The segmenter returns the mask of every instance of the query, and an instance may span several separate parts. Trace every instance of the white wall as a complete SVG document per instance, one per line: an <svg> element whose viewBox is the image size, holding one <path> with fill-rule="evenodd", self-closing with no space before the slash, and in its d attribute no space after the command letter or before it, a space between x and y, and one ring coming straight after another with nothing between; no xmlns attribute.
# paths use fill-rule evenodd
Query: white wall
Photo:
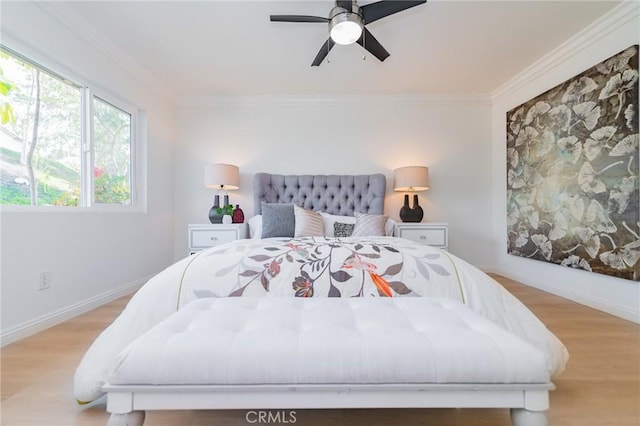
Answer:
<svg viewBox="0 0 640 426"><path fill-rule="evenodd" d="M359 174L382 173L388 177L385 213L397 220L403 196L392 191L393 168L409 165L425 165L430 168L431 190L420 194L420 203L425 211L424 221L448 222L450 227L450 251L477 265L491 264L491 193L490 106L485 98L324 98L245 98L193 99L177 109L177 137L179 145L175 160L175 257L184 257L187 246L187 223L208 223L207 216L214 192L203 187L204 164L208 162L225 162L240 166L241 186L239 191L231 193L231 202L240 204L248 218L254 214L252 195L252 177L257 171L284 174Z"/></svg>
<svg viewBox="0 0 640 426"><path fill-rule="evenodd" d="M493 150L493 209L495 213L493 223L493 245L497 272L514 278L526 284L548 291L637 322L640 320L640 283L587 272L514 256L507 255L506 218L506 131L505 118L506 112L591 67L609 57L640 41L640 21L637 2L629 2L613 11L518 75L495 92L492 116Z"/></svg>
<svg viewBox="0 0 640 426"><path fill-rule="evenodd" d="M145 81L134 76L77 33L72 31L41 8L29 2L4 2L2 6L2 36L4 42L28 55L32 53L46 60L50 66L71 70L144 111L148 121L146 151L139 154L147 157L148 207L146 212L132 213L48 212L31 212L3 210L1 216L2 335L4 344L86 310L138 285L148 276L168 265L172 259L173 225L173 204L171 196L173 184L172 161L174 118L171 103L149 87ZM49 290L37 292L38 273L51 270L52 284Z"/></svg>
<svg viewBox="0 0 640 426"><path fill-rule="evenodd" d="M385 173L388 179L386 213L396 219L403 195L391 191L393 168L413 164L430 166L432 189L419 195L427 221L449 222L451 252L479 266L496 270L526 283L629 318L638 318L639 284L506 255L505 158L504 112L638 41L637 3L631 1L617 16L614 25L607 21L527 70L494 93L494 106L481 97L399 98L233 98L195 99L182 103L175 114L172 105L133 67L93 45L95 41L67 28L60 15L50 16L51 7L19 2L3 2L1 26L3 39L7 36L92 80L103 88L146 111L148 122L147 160L148 208L146 213L29 213L1 212L2 343L86 309L132 287L186 253L187 223L206 223L213 192L201 185L205 162L230 162L241 167L241 187L230 199L243 207L248 218L253 213L252 174L262 171L287 174L350 173L354 174ZM45 292L36 292L37 276L40 271L52 271L53 287Z"/></svg>

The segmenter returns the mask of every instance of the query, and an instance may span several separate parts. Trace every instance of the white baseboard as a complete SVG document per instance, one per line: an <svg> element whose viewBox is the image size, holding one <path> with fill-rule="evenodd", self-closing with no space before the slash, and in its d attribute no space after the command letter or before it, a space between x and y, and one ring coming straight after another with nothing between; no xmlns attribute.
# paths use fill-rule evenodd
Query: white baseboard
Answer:
<svg viewBox="0 0 640 426"><path fill-rule="evenodd" d="M151 275L90 298L62 308L50 313L40 316L36 318L2 330L0 336L0 347L4 346L37 333L66 321L133 292L137 290L154 275Z"/></svg>
<svg viewBox="0 0 640 426"><path fill-rule="evenodd" d="M632 322L640 324L640 316L638 312L613 304L608 301L603 300L578 292L552 286L543 284L533 280L528 276L491 266L487 266L480 269L487 273L494 273L517 281L528 286L535 288L575 302L607 313Z"/></svg>

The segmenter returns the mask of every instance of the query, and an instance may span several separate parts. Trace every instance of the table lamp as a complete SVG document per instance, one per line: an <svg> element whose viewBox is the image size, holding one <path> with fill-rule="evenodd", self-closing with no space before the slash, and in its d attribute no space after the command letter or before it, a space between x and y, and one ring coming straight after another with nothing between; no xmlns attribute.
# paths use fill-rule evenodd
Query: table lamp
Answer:
<svg viewBox="0 0 640 426"><path fill-rule="evenodd" d="M419 206L418 199L418 195L414 192L429 190L429 172L428 167L420 166L409 166L394 169L394 190L404 192L413 193L413 206L409 208L409 194L405 194L404 199L404 203L400 211L400 219L404 222L420 222L423 217L423 209Z"/></svg>
<svg viewBox="0 0 640 426"><path fill-rule="evenodd" d="M207 188L219 189L214 198L214 202L212 207L209 212L209 218L212 223L222 223L224 214L232 214L226 211L229 205L229 196L227 191L239 189L239 168L233 165L218 163L214 164L206 164L205 171L204 183ZM220 194L223 193L223 206L220 205Z"/></svg>

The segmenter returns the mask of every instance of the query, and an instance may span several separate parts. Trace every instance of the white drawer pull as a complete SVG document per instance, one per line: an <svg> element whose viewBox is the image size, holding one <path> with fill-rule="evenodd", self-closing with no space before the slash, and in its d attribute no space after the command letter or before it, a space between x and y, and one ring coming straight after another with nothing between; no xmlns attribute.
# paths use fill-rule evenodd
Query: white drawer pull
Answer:
<svg viewBox="0 0 640 426"><path fill-rule="evenodd" d="M213 241L214 241L218 239L217 237L213 236L209 239Z"/></svg>

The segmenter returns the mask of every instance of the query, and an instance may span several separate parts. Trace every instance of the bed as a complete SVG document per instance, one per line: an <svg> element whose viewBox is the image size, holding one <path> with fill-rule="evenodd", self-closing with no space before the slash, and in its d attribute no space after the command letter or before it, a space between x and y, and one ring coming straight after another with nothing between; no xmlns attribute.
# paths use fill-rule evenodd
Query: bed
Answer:
<svg viewBox="0 0 640 426"><path fill-rule="evenodd" d="M383 213L386 179L384 175L288 176L260 173L253 178L256 215L250 222L254 238L220 245L181 260L153 278L136 293L120 316L94 341L76 370L75 393L79 402L88 402L106 393L110 426L143 425L145 410L190 409L250 409L479 407L510 408L514 425L545 425L552 377L563 372L569 355L563 345L529 310L490 277L451 253L390 236L390 223Z"/></svg>

